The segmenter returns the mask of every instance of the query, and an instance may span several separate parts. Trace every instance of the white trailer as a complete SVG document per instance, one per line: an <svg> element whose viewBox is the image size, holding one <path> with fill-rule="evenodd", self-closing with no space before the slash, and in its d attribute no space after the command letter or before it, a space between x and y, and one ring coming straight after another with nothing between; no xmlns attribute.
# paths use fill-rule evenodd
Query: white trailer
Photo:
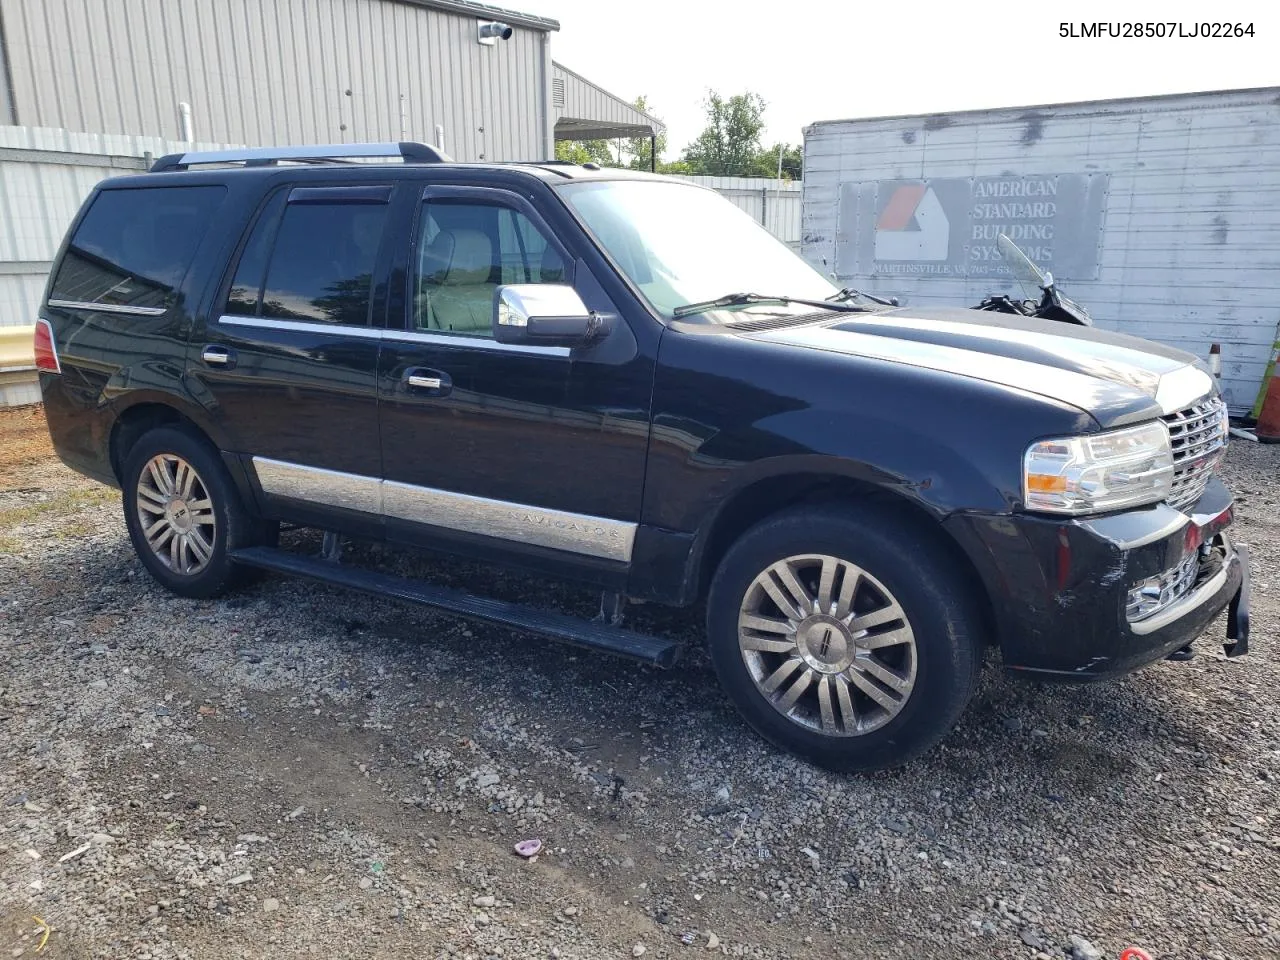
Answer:
<svg viewBox="0 0 1280 960"><path fill-rule="evenodd" d="M1168 343L1207 359L1211 343L1221 343L1223 389L1233 413L1253 406L1280 320L1280 87L929 115L825 121L806 127L801 253L843 285L898 298L905 304L975 305L988 294L1018 292L994 247L999 233L1006 232L1059 280L1064 293L1089 308L1098 326Z"/></svg>

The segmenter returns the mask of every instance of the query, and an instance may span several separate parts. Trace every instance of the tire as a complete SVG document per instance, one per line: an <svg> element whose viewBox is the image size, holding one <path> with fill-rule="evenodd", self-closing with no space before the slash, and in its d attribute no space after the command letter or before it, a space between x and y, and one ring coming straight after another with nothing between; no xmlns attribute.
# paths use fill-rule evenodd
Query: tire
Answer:
<svg viewBox="0 0 1280 960"><path fill-rule="evenodd" d="M253 517L244 506L218 453L201 437L187 428L166 426L153 429L141 437L129 451L121 474L125 522L136 553L152 577L172 592L187 598L211 598L246 580L247 570L230 561L230 550L270 542L272 525Z"/></svg>
<svg viewBox="0 0 1280 960"><path fill-rule="evenodd" d="M869 771L903 764L930 748L952 728L974 694L982 664L982 614L974 599L974 586L957 572L955 560L926 522L883 502L790 509L751 528L727 551L710 586L707 615L710 656L722 686L749 725L766 740L819 766L838 771Z"/></svg>

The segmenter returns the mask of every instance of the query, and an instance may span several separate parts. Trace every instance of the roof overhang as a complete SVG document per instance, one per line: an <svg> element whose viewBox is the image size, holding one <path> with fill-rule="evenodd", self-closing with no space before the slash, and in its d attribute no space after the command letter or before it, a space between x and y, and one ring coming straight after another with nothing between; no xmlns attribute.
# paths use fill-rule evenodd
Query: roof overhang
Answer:
<svg viewBox="0 0 1280 960"><path fill-rule="evenodd" d="M398 0L396 1L484 19L501 21L514 26L520 26L549 32L560 30L560 23L556 20L468 0Z"/></svg>
<svg viewBox="0 0 1280 960"><path fill-rule="evenodd" d="M556 115L555 136L556 140L579 140L651 137L666 132L662 122L558 63L553 63L554 107Z"/></svg>
<svg viewBox="0 0 1280 960"><path fill-rule="evenodd" d="M657 136L653 126L649 124L622 124L571 118L559 118L555 125L555 139L573 141L603 139L612 139Z"/></svg>

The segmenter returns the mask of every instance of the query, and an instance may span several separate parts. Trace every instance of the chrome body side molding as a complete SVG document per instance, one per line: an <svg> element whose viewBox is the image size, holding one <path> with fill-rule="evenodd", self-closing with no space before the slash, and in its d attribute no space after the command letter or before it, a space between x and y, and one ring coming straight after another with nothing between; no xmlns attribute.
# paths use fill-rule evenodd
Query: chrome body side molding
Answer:
<svg viewBox="0 0 1280 960"><path fill-rule="evenodd" d="M631 560L637 524L633 523L483 497L301 465L255 456L252 461L262 489L268 496L288 498L501 539L627 563Z"/></svg>
<svg viewBox="0 0 1280 960"><path fill-rule="evenodd" d="M428 344L509 353L564 357L572 355L570 347L511 344L502 343L492 338L466 336L458 334L384 329L318 322L232 315L222 315L217 322L230 326L322 334L329 336Z"/></svg>
<svg viewBox="0 0 1280 960"><path fill-rule="evenodd" d="M490 499L391 481L383 481L383 511L385 516L442 527L456 531L483 535L624 562L630 562L636 525L615 520Z"/></svg>
<svg viewBox="0 0 1280 960"><path fill-rule="evenodd" d="M162 316L169 311L167 307L137 306L57 299L48 299L47 306L55 308L99 312L126 315L149 316Z"/></svg>
<svg viewBox="0 0 1280 960"><path fill-rule="evenodd" d="M261 457L254 457L253 461L263 492L269 495L289 498L372 514L382 514L381 481L376 478L307 466Z"/></svg>

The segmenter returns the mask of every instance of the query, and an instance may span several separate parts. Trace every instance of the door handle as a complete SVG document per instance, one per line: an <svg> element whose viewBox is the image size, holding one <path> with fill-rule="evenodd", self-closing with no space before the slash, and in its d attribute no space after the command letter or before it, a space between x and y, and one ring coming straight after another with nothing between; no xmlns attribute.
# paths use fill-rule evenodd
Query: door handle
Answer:
<svg viewBox="0 0 1280 960"><path fill-rule="evenodd" d="M434 397L443 397L450 394L452 387L452 381L448 374L438 370L418 367L411 367L404 372L403 381L409 392Z"/></svg>
<svg viewBox="0 0 1280 960"><path fill-rule="evenodd" d="M212 344L204 347L201 354L201 358L206 365L226 368L234 367L236 363L236 354L234 350L220 345Z"/></svg>

